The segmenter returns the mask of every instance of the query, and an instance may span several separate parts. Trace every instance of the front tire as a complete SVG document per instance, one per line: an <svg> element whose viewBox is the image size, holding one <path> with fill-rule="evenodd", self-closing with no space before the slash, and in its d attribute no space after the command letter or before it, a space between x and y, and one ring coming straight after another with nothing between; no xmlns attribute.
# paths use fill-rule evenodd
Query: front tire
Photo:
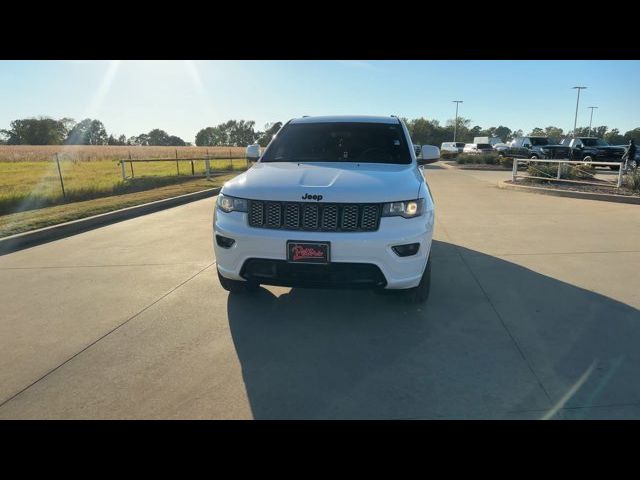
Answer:
<svg viewBox="0 0 640 480"><path fill-rule="evenodd" d="M419 285L411 289L407 289L405 293L408 299L413 303L420 304L426 302L429 296L431 283L431 260L429 256L427 264Z"/></svg>
<svg viewBox="0 0 640 480"><path fill-rule="evenodd" d="M536 154L534 154L529 157L529 158L533 160L535 160L539 159L538 155Z"/></svg>
<svg viewBox="0 0 640 480"><path fill-rule="evenodd" d="M218 275L219 281L223 289L231 293L248 293L257 291L259 287L258 283L250 281L240 281L224 278L218 270Z"/></svg>

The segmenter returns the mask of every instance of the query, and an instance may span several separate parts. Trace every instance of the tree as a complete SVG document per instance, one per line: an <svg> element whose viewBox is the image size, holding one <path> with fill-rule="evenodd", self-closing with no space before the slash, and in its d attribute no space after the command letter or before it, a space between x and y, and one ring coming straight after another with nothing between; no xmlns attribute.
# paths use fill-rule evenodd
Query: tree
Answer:
<svg viewBox="0 0 640 480"><path fill-rule="evenodd" d="M543 128L536 127L528 134L531 136L545 136L545 130L541 129Z"/></svg>
<svg viewBox="0 0 640 480"><path fill-rule="evenodd" d="M148 134L148 144L154 146L164 146L169 145L169 135L164 130L158 129L152 129Z"/></svg>
<svg viewBox="0 0 640 480"><path fill-rule="evenodd" d="M21 119L11 121L9 130L1 130L7 144L15 145L19 144L36 145L57 145L62 143L65 137L66 132L64 124L60 121L45 117Z"/></svg>
<svg viewBox="0 0 640 480"><path fill-rule="evenodd" d="M628 131L624 134L624 143L628 143L630 139L634 139L637 143L637 141L640 141L640 127L639 127L632 130Z"/></svg>
<svg viewBox="0 0 640 480"><path fill-rule="evenodd" d="M551 126L549 126L545 128L545 135L552 138L556 139L560 139L564 136L562 128Z"/></svg>
<svg viewBox="0 0 640 480"><path fill-rule="evenodd" d="M168 137L167 141L167 145L170 146L184 146L187 144L181 138L173 135Z"/></svg>
<svg viewBox="0 0 640 480"><path fill-rule="evenodd" d="M261 147L266 147L269 143L275 134L279 131L283 124L282 122L278 121L279 122L269 123L265 125L265 132L256 132L257 138L258 138L258 142Z"/></svg>
<svg viewBox="0 0 640 480"><path fill-rule="evenodd" d="M257 137L254 127L255 121L234 120L230 120L215 127L208 127L200 130L196 135L196 145L201 146L246 146L254 143Z"/></svg>
<svg viewBox="0 0 640 480"><path fill-rule="evenodd" d="M619 129L615 128L610 131L604 134L604 140L608 143L612 145L619 145L624 143L624 136L620 134Z"/></svg>
<svg viewBox="0 0 640 480"><path fill-rule="evenodd" d="M69 133L65 142L67 144L94 145L104 145L108 143L108 137L105 128L101 121L87 118L76 124Z"/></svg>

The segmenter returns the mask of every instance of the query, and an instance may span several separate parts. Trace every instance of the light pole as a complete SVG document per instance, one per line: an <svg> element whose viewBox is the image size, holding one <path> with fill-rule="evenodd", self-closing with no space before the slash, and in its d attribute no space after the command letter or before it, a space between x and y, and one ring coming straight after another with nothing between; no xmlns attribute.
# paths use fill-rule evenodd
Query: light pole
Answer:
<svg viewBox="0 0 640 480"><path fill-rule="evenodd" d="M599 107L596 106L590 106L589 109L591 109L590 121L589 128L589 136L591 136L592 127L593 111Z"/></svg>
<svg viewBox="0 0 640 480"><path fill-rule="evenodd" d="M463 101L457 100L451 102L456 103L456 111L454 127L454 136L453 140L454 142L456 141L457 125L458 113L458 109L459 103L463 103Z"/></svg>
<svg viewBox="0 0 640 480"><path fill-rule="evenodd" d="M576 109L574 123L573 136L575 137L576 130L577 126L577 120L578 108L580 95L580 91L581 89L585 89L588 87L580 86L574 86L573 89L577 89L578 91Z"/></svg>

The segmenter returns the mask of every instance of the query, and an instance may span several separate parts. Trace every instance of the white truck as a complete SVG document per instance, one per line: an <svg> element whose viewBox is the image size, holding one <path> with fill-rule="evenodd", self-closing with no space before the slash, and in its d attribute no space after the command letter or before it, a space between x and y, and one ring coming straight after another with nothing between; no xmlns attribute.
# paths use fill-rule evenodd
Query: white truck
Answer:
<svg viewBox="0 0 640 480"><path fill-rule="evenodd" d="M224 289L231 292L249 292L257 290L260 284L312 288L371 288L377 291L402 290L415 302L426 301L430 288L431 263L430 256L434 222L434 202L420 166L440 156L439 148L423 145L417 157L405 124L398 117L330 116L296 118L286 123L274 137L253 167L224 184L217 199L213 221L213 241L219 280Z"/></svg>

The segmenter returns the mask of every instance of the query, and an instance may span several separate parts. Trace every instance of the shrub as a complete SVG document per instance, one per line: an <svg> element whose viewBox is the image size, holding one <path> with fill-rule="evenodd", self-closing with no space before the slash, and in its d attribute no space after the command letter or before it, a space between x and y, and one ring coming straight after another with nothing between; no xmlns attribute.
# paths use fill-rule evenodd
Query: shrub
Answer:
<svg viewBox="0 0 640 480"><path fill-rule="evenodd" d="M461 154L456 157L456 162L459 164L488 164L493 165L498 164L499 158L497 154L489 153L491 154Z"/></svg>
<svg viewBox="0 0 640 480"><path fill-rule="evenodd" d="M500 165L506 168L513 168L513 158L501 156L498 156L498 161Z"/></svg>
<svg viewBox="0 0 640 480"><path fill-rule="evenodd" d="M591 165L582 165L578 166L571 166L568 173L568 178L573 179L586 179L593 178L596 172L595 166Z"/></svg>
<svg viewBox="0 0 640 480"><path fill-rule="evenodd" d="M637 170L628 174L624 175L622 184L627 188L635 192L640 193L640 171Z"/></svg>

